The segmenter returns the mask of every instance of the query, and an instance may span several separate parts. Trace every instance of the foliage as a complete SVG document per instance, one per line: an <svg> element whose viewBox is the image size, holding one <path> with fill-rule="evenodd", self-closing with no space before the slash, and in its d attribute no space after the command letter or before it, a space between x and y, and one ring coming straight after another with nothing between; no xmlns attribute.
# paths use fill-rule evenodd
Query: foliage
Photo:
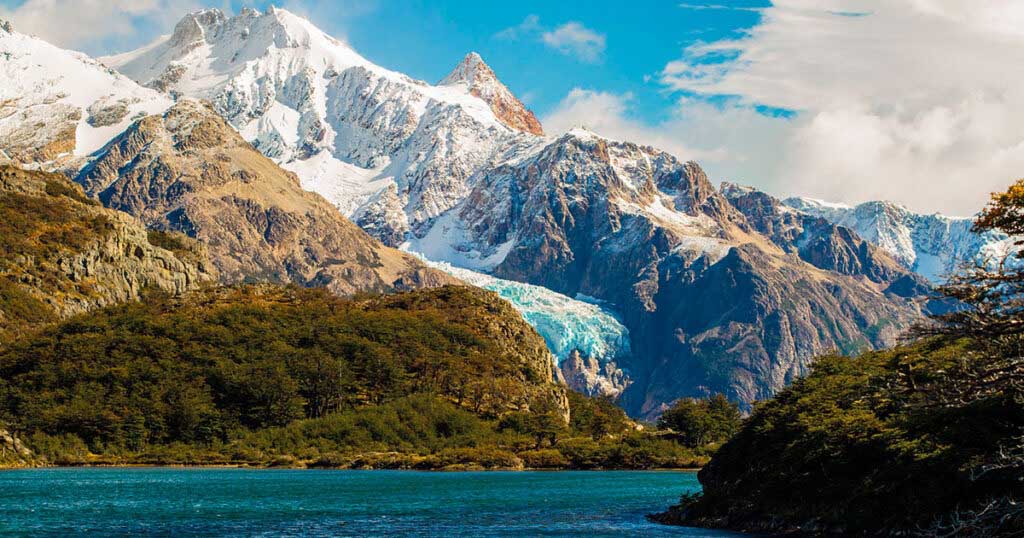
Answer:
<svg viewBox="0 0 1024 538"><path fill-rule="evenodd" d="M1018 445L1024 416L1020 391L997 393L965 404L948 405L942 392L948 384L973 375L985 360L971 354L969 342L946 343L933 340L894 350L866 354L858 358L830 357L819 359L812 373L770 401L758 406L740 432L720 449L699 475L706 494L682 510L684 522L763 531L803 530L837 532L864 532L887 528L913 528L925 525L960 506L970 506L996 496L1021 494L1020 474L995 472L982 480L973 480L982 465L1002 449Z"/></svg>
<svg viewBox="0 0 1024 538"><path fill-rule="evenodd" d="M700 465L704 456L654 432L636 432L632 422L609 400L570 395L571 421L567 424L558 400L563 390L552 382L549 356L536 332L518 334L519 328L530 329L513 310L488 291L456 287L388 296L339 299L322 290L262 286L211 289L181 299L154 293L141 302L102 309L51 326L0 349L0 419L49 462L69 464L104 463L192 464L196 463L373 468L520 468L524 466L588 468L656 468Z"/></svg>
<svg viewBox="0 0 1024 538"><path fill-rule="evenodd" d="M658 427L675 431L684 445L694 448L724 442L737 432L743 419L738 405L730 401L721 393L710 398L700 400L685 398L678 401L659 418Z"/></svg>
<svg viewBox="0 0 1024 538"><path fill-rule="evenodd" d="M703 496L683 498L680 505L655 518L662 521L756 531L849 534L919 534L925 536L1020 536L1024 529L1024 352L1024 272L1003 263L969 268L938 290L957 306L916 329L917 342L890 350L868 353L858 358L830 357L818 359L811 374L757 407L738 433L721 447L699 476L704 488ZM976 221L975 231L999 230L1015 236L1024 232L1024 181L997 195Z"/></svg>

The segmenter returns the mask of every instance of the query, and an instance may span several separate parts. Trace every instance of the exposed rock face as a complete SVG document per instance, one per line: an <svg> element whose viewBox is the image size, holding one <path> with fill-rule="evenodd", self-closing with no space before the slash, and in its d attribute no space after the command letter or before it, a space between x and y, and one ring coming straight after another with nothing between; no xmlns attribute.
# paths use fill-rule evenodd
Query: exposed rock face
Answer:
<svg viewBox="0 0 1024 538"><path fill-rule="evenodd" d="M543 137L544 132L540 123L532 112L527 109L497 78L493 71L476 52L471 52L463 60L439 85L465 85L471 95L479 97L489 104L496 117L509 127Z"/></svg>
<svg viewBox="0 0 1024 538"><path fill-rule="evenodd" d="M784 251L797 254L805 261L819 268L847 275L865 275L871 280L879 283L892 281L907 272L884 250L864 240L851 229L834 224L826 219L795 210L766 193L724 182L721 188L722 194L729 199L730 203L743 213L754 230L766 236Z"/></svg>
<svg viewBox="0 0 1024 538"><path fill-rule="evenodd" d="M7 467L15 467L30 466L36 461L33 452L24 445L19 438L14 435L0 425L0 468Z"/></svg>
<svg viewBox="0 0 1024 538"><path fill-rule="evenodd" d="M9 25L0 31L0 119L0 162L51 170L62 169L76 170L85 162L86 156L126 127L137 114L159 112L170 106L172 100L158 92L141 87L129 79L110 70L95 60L76 52L64 50L33 37L14 32Z"/></svg>
<svg viewBox="0 0 1024 538"><path fill-rule="evenodd" d="M674 399L722 392L746 404L767 397L807 371L815 356L837 348L848 352L892 344L901 329L921 314L917 303L888 289L908 272L849 231L815 219L792 219L770 199L738 201L750 218L715 189L696 163L683 163L665 153L634 144L608 141L583 130L566 135L529 156L483 174L466 201L454 210L466 235L454 249L479 252L481 258L497 261L492 269L497 276L540 284L571 296L580 293L608 301L621 313L633 339L633 357L618 364L630 372L633 382L623 393L622 403L635 415L653 417Z"/></svg>
<svg viewBox="0 0 1024 538"><path fill-rule="evenodd" d="M215 280L215 273L202 246L184 237L170 238L174 251L153 244L145 227L136 219L126 214L104 208L85 197L80 188L60 175L27 171L0 165L0 208L4 213L3 233L0 263L0 331L79 313L99 307L138 299L144 289L159 289L178 294Z"/></svg>
<svg viewBox="0 0 1024 538"><path fill-rule="evenodd" d="M395 185L389 185L387 188L373 196L353 217L353 221L361 228L369 234L387 245L398 245L403 242L410 229Z"/></svg>
<svg viewBox="0 0 1024 538"><path fill-rule="evenodd" d="M162 115L145 117L112 141L76 179L88 192L109 207L136 215L150 227L182 232L208 245L212 262L219 269L222 282L230 283L257 280L326 286L334 292L345 295L363 291L390 291L436 285L454 280L444 274L428 268L411 256L382 246L344 218L320 196L302 190L296 177L281 169L250 146L213 110L198 101L182 100Z"/></svg>
<svg viewBox="0 0 1024 538"><path fill-rule="evenodd" d="M578 392L593 396L599 396L618 397L629 385L631 381L624 371L618 368L614 361L601 362L596 357L584 357L575 349L568 357L560 363L559 368L562 378L568 387Z"/></svg>

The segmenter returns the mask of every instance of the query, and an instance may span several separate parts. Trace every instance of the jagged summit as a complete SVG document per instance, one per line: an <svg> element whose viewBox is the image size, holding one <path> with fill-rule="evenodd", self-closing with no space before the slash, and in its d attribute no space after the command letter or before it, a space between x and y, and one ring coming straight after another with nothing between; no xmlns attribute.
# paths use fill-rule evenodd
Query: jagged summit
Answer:
<svg viewBox="0 0 1024 538"><path fill-rule="evenodd" d="M485 63L479 53L471 50L453 70L453 71L438 83L441 85L449 85L463 82L472 85L477 77L481 77L493 79L495 76L492 69Z"/></svg>
<svg viewBox="0 0 1024 538"><path fill-rule="evenodd" d="M322 192L350 218L365 213L360 207L370 203L384 210L379 193L393 185L385 213L403 216L378 235L383 239L417 231L451 207L467 192L469 179L482 168L497 162L508 148L537 143L541 139L516 127L539 131L539 124L476 56L468 59L464 82L434 86L373 64L342 42L327 35L305 19L280 8L260 12L248 9L230 18L215 10L192 13L180 22L178 36L166 36L142 49L103 59L108 64L142 84L181 97L205 99L262 153L301 176L305 188ZM381 214L365 220L382 223Z"/></svg>
<svg viewBox="0 0 1024 538"><path fill-rule="evenodd" d="M0 30L5 31L3 32L11 33L13 32L13 28L12 24L8 21L3 19L0 19Z"/></svg>
<svg viewBox="0 0 1024 538"><path fill-rule="evenodd" d="M469 52L451 73L438 83L442 86L465 85L470 94L480 98L487 102L498 119L511 128L540 136L544 135L542 126L533 113L526 108L497 77L493 71L477 52Z"/></svg>

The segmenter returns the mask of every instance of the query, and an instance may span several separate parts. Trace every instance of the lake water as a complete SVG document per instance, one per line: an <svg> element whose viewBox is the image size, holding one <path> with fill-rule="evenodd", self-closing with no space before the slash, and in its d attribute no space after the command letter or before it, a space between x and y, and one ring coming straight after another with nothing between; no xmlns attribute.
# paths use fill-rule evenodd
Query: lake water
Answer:
<svg viewBox="0 0 1024 538"><path fill-rule="evenodd" d="M670 472L488 472L440 473L393 471L259 470L211 468L77 468L0 471L0 535L64 536L73 535L106 536L144 535L191 536L513 536L520 538L535 536L735 536L728 533L661 526L645 521L644 514L660 510L677 500L681 493L700 489L694 473Z"/></svg>

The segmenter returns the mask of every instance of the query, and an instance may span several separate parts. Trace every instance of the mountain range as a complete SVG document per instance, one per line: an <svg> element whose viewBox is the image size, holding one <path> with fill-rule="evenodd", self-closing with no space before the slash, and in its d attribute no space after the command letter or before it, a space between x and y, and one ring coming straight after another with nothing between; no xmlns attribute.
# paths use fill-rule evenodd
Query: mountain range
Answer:
<svg viewBox="0 0 1024 538"><path fill-rule="evenodd" d="M846 352L888 346L928 308L929 285L963 259L1005 251L1005 238L974 235L968 220L916 215L894 204L872 203L853 208L804 199L780 200L758 190L726 184L717 189L699 165L645 145L610 139L580 128L552 137L475 52L467 55L436 85L379 67L293 13L272 7L263 13L247 8L232 18L215 9L185 15L170 34L141 49L94 61L8 29L0 31L0 68L12 82L0 85L0 159L66 173L106 206L133 214L152 229L181 231L205 244L222 281L271 280L327 287L340 294L434 286L456 277L500 290L545 337L570 385L585 392L614 394L633 416L654 417L676 398L723 393L745 405L767 397L807 371L815 356L836 349ZM569 327L580 337L558 337Z"/></svg>

